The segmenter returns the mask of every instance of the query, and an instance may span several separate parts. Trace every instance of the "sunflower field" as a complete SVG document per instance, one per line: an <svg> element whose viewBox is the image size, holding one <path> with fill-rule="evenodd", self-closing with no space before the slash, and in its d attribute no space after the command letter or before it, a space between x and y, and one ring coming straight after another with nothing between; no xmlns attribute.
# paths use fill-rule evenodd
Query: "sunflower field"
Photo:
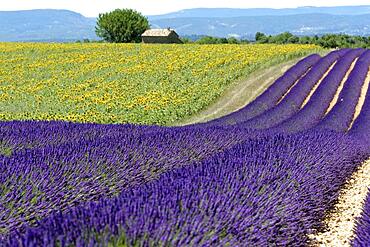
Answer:
<svg viewBox="0 0 370 247"><path fill-rule="evenodd" d="M139 44L102 44L98 43L86 44L0 43L0 120L63 120L75 122L114 123L126 123L168 125L178 120L196 113L210 104L232 83L244 77L262 66L302 56L317 51L319 47L311 45L161 45Z"/></svg>

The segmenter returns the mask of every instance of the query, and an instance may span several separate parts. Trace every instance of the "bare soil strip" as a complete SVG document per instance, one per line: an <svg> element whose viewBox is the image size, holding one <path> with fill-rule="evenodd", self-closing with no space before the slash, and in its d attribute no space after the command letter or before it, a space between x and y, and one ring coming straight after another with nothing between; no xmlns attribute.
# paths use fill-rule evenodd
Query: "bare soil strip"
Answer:
<svg viewBox="0 0 370 247"><path fill-rule="evenodd" d="M329 113L337 102L339 98L339 96L343 89L344 85L348 78L350 74L354 68L359 58L356 58L353 62L350 67L340 84L333 99L330 104L325 114L325 115Z"/></svg>
<svg viewBox="0 0 370 247"><path fill-rule="evenodd" d="M368 192L368 188L370 188L370 157L351 177L340 193L338 201L334 209L327 217L324 221L328 228L328 231L322 232L308 237L315 242L314 246L350 246L351 241L354 237L355 223L356 218L361 215L365 200ZM360 113L365 100L370 81L370 68L362 88L361 93L355 112L354 117L349 129L350 129Z"/></svg>
<svg viewBox="0 0 370 247"><path fill-rule="evenodd" d="M366 98L367 92L369 88L370 78L370 68L369 66L369 70L366 78L361 90L361 94L359 98L358 104L356 106L354 116L352 121L349 127L349 129L351 129L355 121L359 115L360 113Z"/></svg>
<svg viewBox="0 0 370 247"><path fill-rule="evenodd" d="M321 232L317 234L308 236L315 242L312 246L331 246L336 247L338 246L349 247L350 243L354 236L355 219L361 215L361 214L370 184L370 158L360 167L358 171L353 174L341 192L337 203L332 213L324 221L327 225L329 230L325 232Z"/></svg>
<svg viewBox="0 0 370 247"><path fill-rule="evenodd" d="M298 83L303 77L304 77L311 71L312 67L310 67L304 74L293 83L283 95L277 102L276 105L280 104L281 102L290 92Z"/></svg>
<svg viewBox="0 0 370 247"><path fill-rule="evenodd" d="M272 67L254 72L244 80L232 84L230 88L225 91L225 93L210 106L191 117L175 123L171 125L179 126L202 122L204 122L221 117L236 111L242 108L252 101L263 92L278 78L282 75L302 58L297 58Z"/></svg>
<svg viewBox="0 0 370 247"><path fill-rule="evenodd" d="M320 79L314 86L311 90L309 94L305 99L301 106L301 108L302 108L308 103L310 99L321 83L328 75L334 67L336 65L337 61L335 61L324 74Z"/></svg>

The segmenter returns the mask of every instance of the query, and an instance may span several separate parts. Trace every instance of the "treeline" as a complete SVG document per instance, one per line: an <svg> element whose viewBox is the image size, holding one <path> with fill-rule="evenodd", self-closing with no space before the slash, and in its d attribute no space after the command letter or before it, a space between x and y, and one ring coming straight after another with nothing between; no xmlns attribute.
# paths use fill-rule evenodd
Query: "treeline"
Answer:
<svg viewBox="0 0 370 247"><path fill-rule="evenodd" d="M250 41L237 39L235 37L223 38L207 36L203 36L198 39L194 41L194 40L191 39L186 37L181 39L185 44L187 43L206 44L246 44L250 43Z"/></svg>
<svg viewBox="0 0 370 247"><path fill-rule="evenodd" d="M255 36L255 40L251 41L246 39L237 39L233 37L227 38L223 38L207 36L202 36L195 40L187 37L181 38L184 44L190 43L201 44L247 44L251 43L264 44L314 44L326 48L370 48L370 37L360 36L353 36L345 34L328 34L321 36L316 35L314 36L297 36L290 33L286 32L276 35L267 35L258 31ZM102 40L93 40L85 39L76 41L76 42L81 43L98 43L105 42Z"/></svg>
<svg viewBox="0 0 370 247"><path fill-rule="evenodd" d="M255 36L255 40L251 41L244 39L240 40L233 37L227 38L222 38L207 36L203 36L195 40L187 37L181 39L185 43L208 44L246 44L250 43L267 44L267 43L274 44L313 44L321 46L325 48L345 48L347 47L352 48L359 47L366 48L370 48L370 37L358 36L354 36L343 34L328 34L321 36L316 35L314 36L296 36L289 32L285 32L277 35L267 35L258 31Z"/></svg>
<svg viewBox="0 0 370 247"><path fill-rule="evenodd" d="M274 36L272 35L266 35L263 33L257 32L255 36L255 42L265 44L263 43L282 44L315 44L321 46L325 48L353 48L355 47L370 48L370 37L358 36L354 36L343 34L328 34L321 36L297 36L292 34L288 32L282 33Z"/></svg>

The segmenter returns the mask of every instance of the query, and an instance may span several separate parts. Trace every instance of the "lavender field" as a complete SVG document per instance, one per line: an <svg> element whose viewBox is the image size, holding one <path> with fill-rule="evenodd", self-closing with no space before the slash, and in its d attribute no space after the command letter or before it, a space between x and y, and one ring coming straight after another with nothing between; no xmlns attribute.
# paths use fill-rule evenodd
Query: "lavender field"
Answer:
<svg viewBox="0 0 370 247"><path fill-rule="evenodd" d="M336 203L340 191L350 177L370 156L370 91L368 87L370 79L370 49L342 49L334 51L323 57L311 55L298 62L264 92L244 108L212 121L179 127L172 127L113 124L76 123L52 121L14 121L0 122L0 246L306 246L314 244L309 236L325 228L323 220ZM370 246L370 193L362 216L357 220L356 237L351 243L355 246Z"/></svg>

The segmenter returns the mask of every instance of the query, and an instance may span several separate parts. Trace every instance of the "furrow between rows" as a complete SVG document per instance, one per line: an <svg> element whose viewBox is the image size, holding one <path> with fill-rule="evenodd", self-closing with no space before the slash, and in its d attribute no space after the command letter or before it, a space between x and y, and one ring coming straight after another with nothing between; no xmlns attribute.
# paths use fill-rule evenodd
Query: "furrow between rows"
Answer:
<svg viewBox="0 0 370 247"><path fill-rule="evenodd" d="M299 82L279 104L259 115L249 120L244 122L240 122L239 125L252 129L267 129L277 125L288 119L293 116L299 111L301 106L314 87L316 85L324 79L328 75L335 65L336 61L342 57L346 52L346 51L339 52L333 52L328 55L320 60L305 77L300 80Z"/></svg>
<svg viewBox="0 0 370 247"><path fill-rule="evenodd" d="M340 85L344 83L344 79L357 59L364 51L363 49L357 49L349 52L337 62L335 66L315 90L306 105L291 117L272 128L273 131L287 133L294 133L306 130L318 123L324 117L328 107L329 107L332 100L337 92Z"/></svg>
<svg viewBox="0 0 370 247"><path fill-rule="evenodd" d="M338 88L336 93L327 110L325 114L325 115L329 113L335 105L337 103L339 96L343 89L345 82L347 81L350 74L353 70L358 60L358 58L357 57L353 63L352 63L350 68L347 72Z"/></svg>
<svg viewBox="0 0 370 247"><path fill-rule="evenodd" d="M315 126L313 128L317 130L344 132L348 130L353 120L354 115L362 92L361 92L365 83L369 68L370 64L370 51L368 50L362 54L344 86L339 96L339 99L331 111Z"/></svg>
<svg viewBox="0 0 370 247"><path fill-rule="evenodd" d="M281 103L284 99L291 91L302 79L303 78L312 70L312 67L310 68L299 78L294 82L282 96L276 103L275 105L277 105Z"/></svg>
<svg viewBox="0 0 370 247"><path fill-rule="evenodd" d="M351 129L354 123L360 114L362 109L365 102L366 97L368 89L369 89L370 77L370 66L368 72L368 73L364 83L361 89L361 93L357 104L355 110L354 116L352 121L348 129L349 130Z"/></svg>
<svg viewBox="0 0 370 247"><path fill-rule="evenodd" d="M198 125L203 127L208 126L218 126L234 124L238 122L245 121L250 119L261 114L267 110L275 106L279 100L283 97L288 89L298 80L298 81L307 74L314 65L319 62L321 58L318 54L313 54L303 59L291 68L283 75L279 78L268 88L252 102L243 108L237 111L230 114L214 120Z"/></svg>
<svg viewBox="0 0 370 247"><path fill-rule="evenodd" d="M327 77L334 67L338 62L339 61L335 61L331 66L314 86L309 93L302 104L300 108L302 109L309 101L314 93L321 84L324 79L327 78Z"/></svg>

